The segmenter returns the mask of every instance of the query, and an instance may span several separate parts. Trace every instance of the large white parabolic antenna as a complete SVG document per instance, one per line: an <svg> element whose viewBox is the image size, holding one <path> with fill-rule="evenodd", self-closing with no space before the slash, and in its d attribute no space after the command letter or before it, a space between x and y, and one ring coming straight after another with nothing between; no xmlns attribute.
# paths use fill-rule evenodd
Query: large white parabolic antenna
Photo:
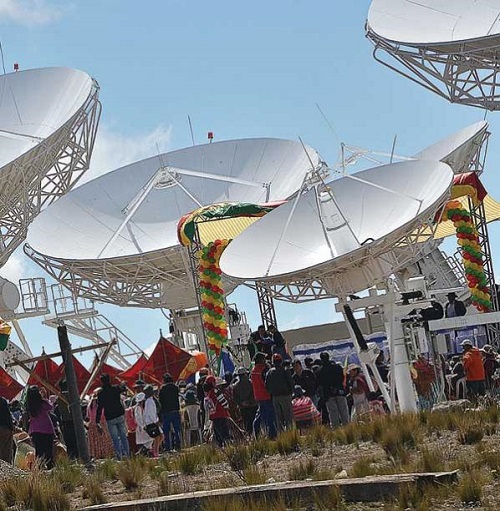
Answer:
<svg viewBox="0 0 500 511"><path fill-rule="evenodd" d="M500 55L500 1L494 0L373 0L370 7L366 26L368 38L375 44L374 57L382 63L451 101L494 110L500 108L500 95L496 90L500 82L497 62ZM378 55L381 51L392 58L388 61Z"/></svg>
<svg viewBox="0 0 500 511"><path fill-rule="evenodd" d="M235 238L222 255L220 266L225 274L238 279L280 283L298 280L313 280L321 282L332 296L345 296L369 288L418 258L426 243L415 242L434 220L436 213L448 199L453 177L450 167L444 163L428 161L407 161L366 170L331 182L325 186L317 186L268 214ZM252 249L257 243L259 250Z"/></svg>
<svg viewBox="0 0 500 511"><path fill-rule="evenodd" d="M474 170L478 171L482 170L482 163L478 158L484 143L488 136L488 123L485 121L479 121L443 139L421 151L414 156L417 160L428 160L441 161L448 164L456 174L467 172Z"/></svg>
<svg viewBox="0 0 500 511"><path fill-rule="evenodd" d="M321 169L323 165L316 151L295 141L259 138L228 141L196 146L149 158L109 173L83 185L62 198L41 214L30 230L25 252L56 279L79 296L122 305L181 309L196 306L197 301L191 280L186 250L178 244L177 225L182 216L201 206L226 201L261 203L287 198L298 190L312 163L316 170Z"/></svg>
<svg viewBox="0 0 500 511"><path fill-rule="evenodd" d="M98 84L84 72L66 68L47 68L13 73L0 76L0 265L4 264L10 255L26 236L28 225L43 208L70 190L88 168L94 142L101 109L98 99Z"/></svg>

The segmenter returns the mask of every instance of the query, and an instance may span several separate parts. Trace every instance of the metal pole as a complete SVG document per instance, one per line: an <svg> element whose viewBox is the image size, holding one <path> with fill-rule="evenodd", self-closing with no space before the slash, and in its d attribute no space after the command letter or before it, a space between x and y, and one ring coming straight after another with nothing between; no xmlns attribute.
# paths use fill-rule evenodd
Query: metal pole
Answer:
<svg viewBox="0 0 500 511"><path fill-rule="evenodd" d="M69 407L73 420L77 446L80 459L85 463L89 462L90 458L83 418L81 407L80 397L78 392L76 376L73 363L71 345L68 336L66 326L60 325L57 329L60 348L65 368L65 374L67 383L69 400Z"/></svg>

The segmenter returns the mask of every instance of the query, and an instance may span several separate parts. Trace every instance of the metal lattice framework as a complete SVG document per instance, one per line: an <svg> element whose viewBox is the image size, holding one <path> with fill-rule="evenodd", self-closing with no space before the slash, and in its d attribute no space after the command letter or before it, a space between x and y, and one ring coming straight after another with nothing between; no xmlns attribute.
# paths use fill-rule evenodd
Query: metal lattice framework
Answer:
<svg viewBox="0 0 500 511"><path fill-rule="evenodd" d="M98 99L99 86L94 80L91 92L85 103L73 117L58 130L35 147L14 161L0 176L0 266L4 265L11 254L21 243L26 238L28 226L43 208L68 192L77 183L89 166L101 111L101 105Z"/></svg>
<svg viewBox="0 0 500 511"><path fill-rule="evenodd" d="M464 42L424 46L420 45L413 46L388 40L378 35L368 26L366 35L374 45L373 57L380 63L444 98L452 102L492 110L500 110L500 36L491 36L482 40L472 40ZM385 60L386 55L393 60Z"/></svg>
<svg viewBox="0 0 500 511"><path fill-rule="evenodd" d="M176 308L181 296L187 309L196 303L196 296L191 280L189 265L182 247L178 246L143 254L138 260L137 256L114 258L104 260L72 261L41 254L25 243L24 250L27 255L57 281L70 290L74 295L117 305L151 308L169 307L168 296L176 296Z"/></svg>
<svg viewBox="0 0 500 511"><path fill-rule="evenodd" d="M270 289L256 282L255 289L256 289L259 307L262 322L267 328L270 324L277 326L277 321L276 314L274 306L273 293Z"/></svg>

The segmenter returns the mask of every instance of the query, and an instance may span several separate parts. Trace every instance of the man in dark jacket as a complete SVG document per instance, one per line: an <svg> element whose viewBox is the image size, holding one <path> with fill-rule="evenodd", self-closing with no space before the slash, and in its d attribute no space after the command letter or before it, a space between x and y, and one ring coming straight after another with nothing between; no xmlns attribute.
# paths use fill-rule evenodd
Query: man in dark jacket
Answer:
<svg viewBox="0 0 500 511"><path fill-rule="evenodd" d="M330 420L330 426L335 427L341 425L346 425L349 421L349 413L344 382L344 373L342 367L335 362L330 361L329 354L325 352L320 354L321 366L316 375L318 386L319 395L324 399Z"/></svg>
<svg viewBox="0 0 500 511"><path fill-rule="evenodd" d="M96 418L98 430L102 431L100 420L103 409L104 414L113 443L115 453L118 458L128 457L130 453L129 445L127 435L127 430L125 418L125 409L122 402L121 395L123 388L115 385L111 385L109 374L102 374L100 379L102 388L98 396L98 402Z"/></svg>
<svg viewBox="0 0 500 511"><path fill-rule="evenodd" d="M173 429L173 440L172 444L174 449L180 449L181 445L180 438L181 423L180 412L179 391L178 387L174 384L172 376L168 373L163 376L164 384L160 387L159 396L163 427L165 451L171 451L171 429Z"/></svg>
<svg viewBox="0 0 500 511"><path fill-rule="evenodd" d="M447 294L448 302L446 305L445 312L446 318L458 317L466 315L466 307L462 301L456 299L457 297L456 293L452 292Z"/></svg>
<svg viewBox="0 0 500 511"><path fill-rule="evenodd" d="M248 376L247 368L239 367L236 373L238 377L238 381L232 385L234 403L238 406L246 432L251 435L253 431L253 423L257 410L257 402L254 396L252 384Z"/></svg>
<svg viewBox="0 0 500 511"><path fill-rule="evenodd" d="M294 383L290 371L283 367L283 360L280 354L274 354L272 358L273 366L267 373L265 381L266 388L272 397L273 404L275 411L278 430L282 431L291 427L293 422L292 405L292 395L294 388Z"/></svg>
<svg viewBox="0 0 500 511"><path fill-rule="evenodd" d="M314 403L317 407L318 399L316 394L317 386L316 377L312 370L306 368L304 369L300 360L296 358L293 363L293 378L295 385L299 385L303 390L305 395L310 398Z"/></svg>

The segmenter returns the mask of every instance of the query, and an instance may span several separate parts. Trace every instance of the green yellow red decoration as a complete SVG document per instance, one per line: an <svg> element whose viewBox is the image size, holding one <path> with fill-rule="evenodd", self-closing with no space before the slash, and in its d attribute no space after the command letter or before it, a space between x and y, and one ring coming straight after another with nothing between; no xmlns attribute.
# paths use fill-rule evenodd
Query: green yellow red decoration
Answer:
<svg viewBox="0 0 500 511"><path fill-rule="evenodd" d="M221 271L219 265L220 257L230 241L226 239L210 242L200 250L198 254L199 260L199 283L201 295L202 318L204 328L206 332L208 348L219 356L222 346L227 343L228 335L228 327L225 318L225 310L224 291L221 284Z"/></svg>
<svg viewBox="0 0 500 511"><path fill-rule="evenodd" d="M483 255L479 241L478 233L471 219L470 213L459 201L453 200L446 205L443 215L444 219L451 220L455 226L458 243L462 249L463 262L470 292L472 304L481 312L489 312L492 308L491 295L488 287L488 283L483 264Z"/></svg>

